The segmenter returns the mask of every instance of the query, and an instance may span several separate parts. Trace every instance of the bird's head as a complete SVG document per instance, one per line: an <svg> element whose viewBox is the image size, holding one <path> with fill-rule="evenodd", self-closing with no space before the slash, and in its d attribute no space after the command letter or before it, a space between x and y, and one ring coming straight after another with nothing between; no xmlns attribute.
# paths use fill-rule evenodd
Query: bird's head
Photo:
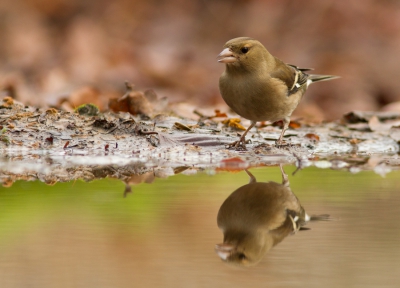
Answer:
<svg viewBox="0 0 400 288"><path fill-rule="evenodd" d="M260 42L252 38L246 37L239 37L228 41L224 46L223 51L217 56L218 62L226 64L227 69L233 68L234 69L244 69L249 71L257 69L261 66L266 65L270 61L271 61L270 57L272 57L265 48Z"/></svg>
<svg viewBox="0 0 400 288"><path fill-rule="evenodd" d="M215 246L215 250L219 257L225 262L229 264L237 265L242 266L252 266L257 264L272 246L272 239L267 239L263 233L249 233L243 237L239 237L235 236L231 239L228 237L224 237L224 243L218 244Z"/></svg>

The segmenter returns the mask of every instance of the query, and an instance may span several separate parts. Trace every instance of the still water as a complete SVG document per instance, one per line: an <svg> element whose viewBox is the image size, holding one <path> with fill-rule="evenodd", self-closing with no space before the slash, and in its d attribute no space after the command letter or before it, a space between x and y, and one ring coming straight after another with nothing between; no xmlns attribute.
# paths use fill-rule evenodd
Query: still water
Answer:
<svg viewBox="0 0 400 288"><path fill-rule="evenodd" d="M80 181L49 186L43 183L18 181L9 188L0 187L0 287L400 287L400 223L398 219L400 203L400 171L394 171L383 177L368 171L355 174L347 172L309 168L300 171L293 177L294 166L285 166L293 196L309 215L330 214L330 221L312 221L295 233L286 233L281 242L267 251L250 267L226 264L215 251L216 244L223 243L224 237L217 224L217 217L220 207L233 191L250 182L246 172L198 173L194 175L177 175L164 179L157 179L151 184L143 183L132 186L132 192L124 196L125 184L117 179L105 179L87 183ZM273 181L281 185L282 179L279 167L249 169L259 183ZM232 214L241 216L242 206L229 207ZM248 219L249 228L255 223Z"/></svg>

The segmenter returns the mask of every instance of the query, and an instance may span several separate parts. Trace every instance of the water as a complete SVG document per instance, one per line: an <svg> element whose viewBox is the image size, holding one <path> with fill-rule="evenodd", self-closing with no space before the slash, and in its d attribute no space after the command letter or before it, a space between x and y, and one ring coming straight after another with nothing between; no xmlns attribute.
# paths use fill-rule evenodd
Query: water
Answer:
<svg viewBox="0 0 400 288"><path fill-rule="evenodd" d="M164 179L157 179L151 184L143 183L132 186L132 192L124 196L125 185L122 181L114 179L97 180L89 183L78 181L49 186L43 183L18 181L9 188L0 187L0 287L364 287L398 287L400 271L400 223L397 218L400 205L399 181L400 171L393 171L384 178L372 172L366 171L355 174L347 172L310 168L299 171L295 176L290 175L296 168L285 165L284 170L289 174L290 187L308 214L330 214L332 221L312 222L307 225L311 229L287 236L282 242L271 249L255 267L237 267L224 263L214 251L215 244L223 242L223 235L217 226L217 214L222 203L236 189L249 182L249 178L244 171L234 173L222 172L212 176L202 173L190 176L177 175ZM279 167L250 169L259 182L273 181L282 183Z"/></svg>

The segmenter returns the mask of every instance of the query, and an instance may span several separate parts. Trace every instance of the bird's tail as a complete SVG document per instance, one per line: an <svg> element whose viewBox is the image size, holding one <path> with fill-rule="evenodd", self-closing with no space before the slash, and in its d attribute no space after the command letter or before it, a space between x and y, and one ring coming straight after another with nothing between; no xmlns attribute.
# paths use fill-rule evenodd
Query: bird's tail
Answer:
<svg viewBox="0 0 400 288"><path fill-rule="evenodd" d="M309 220L307 221L330 221L335 220L337 219L331 218L329 214L321 214L319 215L313 215L309 216ZM310 230L311 228L301 226L299 229L300 230ZM306 225L306 222L303 222L302 225Z"/></svg>
<svg viewBox="0 0 400 288"><path fill-rule="evenodd" d="M331 218L329 214L321 214L319 215L311 215L310 217L310 221L331 221L334 219L332 218Z"/></svg>
<svg viewBox="0 0 400 288"><path fill-rule="evenodd" d="M335 79L340 78L340 76L328 75L324 75L310 74L308 78L310 81L311 79L311 83L322 81L326 81Z"/></svg>

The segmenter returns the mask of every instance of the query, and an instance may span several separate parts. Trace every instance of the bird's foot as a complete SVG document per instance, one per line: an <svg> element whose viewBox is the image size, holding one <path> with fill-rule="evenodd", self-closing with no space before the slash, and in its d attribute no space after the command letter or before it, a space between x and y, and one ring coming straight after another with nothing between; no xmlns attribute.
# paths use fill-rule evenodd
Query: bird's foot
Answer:
<svg viewBox="0 0 400 288"><path fill-rule="evenodd" d="M275 146L278 148L285 148L290 146L290 144L285 142L286 141L284 141L280 139L279 139L275 142Z"/></svg>
<svg viewBox="0 0 400 288"><path fill-rule="evenodd" d="M246 140L241 138L239 140L229 144L227 144L226 148L229 149L235 149L237 151L247 151L246 144L251 143L251 141L250 139Z"/></svg>
<svg viewBox="0 0 400 288"><path fill-rule="evenodd" d="M298 144L286 143L285 141L281 141L277 140L275 143L275 147L278 148L287 148L289 147L302 146Z"/></svg>

